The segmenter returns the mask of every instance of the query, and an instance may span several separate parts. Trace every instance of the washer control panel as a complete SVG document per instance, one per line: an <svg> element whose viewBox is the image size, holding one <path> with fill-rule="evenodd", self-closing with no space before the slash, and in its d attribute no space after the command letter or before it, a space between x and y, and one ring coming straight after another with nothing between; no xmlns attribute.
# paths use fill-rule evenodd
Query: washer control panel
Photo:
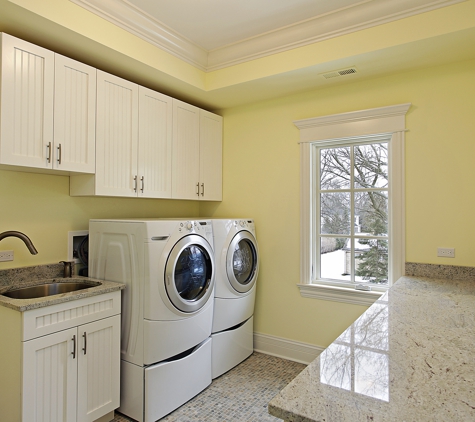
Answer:
<svg viewBox="0 0 475 422"><path fill-rule="evenodd" d="M210 236L212 237L212 226L211 222L206 220L196 221L188 220L190 221L185 221L179 223L178 232L183 233L195 233L207 238Z"/></svg>
<svg viewBox="0 0 475 422"><path fill-rule="evenodd" d="M241 229L254 230L255 225L254 224L253 220L247 220L241 219L243 220L234 220L233 224L236 229Z"/></svg>

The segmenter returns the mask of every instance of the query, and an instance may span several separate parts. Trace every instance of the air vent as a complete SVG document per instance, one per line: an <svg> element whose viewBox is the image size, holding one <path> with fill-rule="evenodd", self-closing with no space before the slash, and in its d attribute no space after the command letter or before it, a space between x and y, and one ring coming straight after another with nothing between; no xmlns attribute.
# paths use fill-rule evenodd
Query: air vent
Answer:
<svg viewBox="0 0 475 422"><path fill-rule="evenodd" d="M343 76L345 76L358 73L356 67L352 67L350 68L342 69L322 74L323 77L327 79Z"/></svg>

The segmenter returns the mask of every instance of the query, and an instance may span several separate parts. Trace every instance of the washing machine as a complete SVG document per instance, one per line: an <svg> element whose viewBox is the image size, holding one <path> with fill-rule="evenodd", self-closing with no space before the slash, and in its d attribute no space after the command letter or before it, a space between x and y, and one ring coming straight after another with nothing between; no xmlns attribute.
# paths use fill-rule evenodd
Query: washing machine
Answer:
<svg viewBox="0 0 475 422"><path fill-rule="evenodd" d="M216 272L216 278L212 332L212 379L216 378L231 369L253 353L253 318L258 272L258 247L256 237L254 220L250 219L212 219L213 228Z"/></svg>
<svg viewBox="0 0 475 422"><path fill-rule="evenodd" d="M93 219L89 225L89 275L95 278L125 283L122 299L121 332L121 403L119 411L140 422L156 421L177 408L211 384L211 334L214 303L215 271L212 224L210 220L135 219L107 220Z"/></svg>

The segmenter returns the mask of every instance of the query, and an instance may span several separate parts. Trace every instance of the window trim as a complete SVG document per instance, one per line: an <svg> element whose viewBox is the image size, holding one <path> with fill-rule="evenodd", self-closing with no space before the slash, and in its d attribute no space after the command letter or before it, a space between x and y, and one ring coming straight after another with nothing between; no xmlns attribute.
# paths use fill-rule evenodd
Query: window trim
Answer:
<svg viewBox="0 0 475 422"><path fill-rule="evenodd" d="M300 282L298 286L302 296L367 306L380 297L386 290L366 292L346 287L340 287L326 283L312 283L312 258L314 251L314 247L312 243L312 234L314 230L314 218L312 204L313 200L312 159L312 145L318 143L328 143L328 141L365 136L390 135L389 148L390 165L389 167L391 184L390 191L391 198L389 211L391 216L389 223L389 227L391 235L390 243L391 257L389 268L390 280L396 281L404 274L405 258L405 226L404 163L405 117L412 103L396 105L325 116L295 121L293 123L300 131L300 156L301 176L300 209Z"/></svg>

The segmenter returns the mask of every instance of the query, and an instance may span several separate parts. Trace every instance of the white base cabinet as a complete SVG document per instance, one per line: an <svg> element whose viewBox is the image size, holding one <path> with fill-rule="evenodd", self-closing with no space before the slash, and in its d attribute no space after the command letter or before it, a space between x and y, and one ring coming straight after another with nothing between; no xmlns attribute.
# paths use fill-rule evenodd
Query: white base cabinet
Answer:
<svg viewBox="0 0 475 422"><path fill-rule="evenodd" d="M20 346L14 339L9 346L2 345L2 359L0 366L1 371L11 365L19 370L2 372L2 387L0 387L0 421L5 422L92 422L111 412L120 406L120 291L28 311L23 313L0 307L0 334L7 334L9 330L20 330L22 340Z"/></svg>

